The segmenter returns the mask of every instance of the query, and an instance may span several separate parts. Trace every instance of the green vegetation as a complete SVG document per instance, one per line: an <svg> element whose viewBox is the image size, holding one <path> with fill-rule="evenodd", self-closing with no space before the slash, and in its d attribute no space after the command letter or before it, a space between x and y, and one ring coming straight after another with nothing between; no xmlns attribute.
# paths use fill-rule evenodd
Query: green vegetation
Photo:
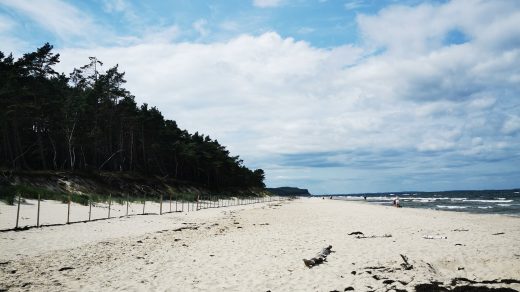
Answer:
<svg viewBox="0 0 520 292"><path fill-rule="evenodd" d="M0 200L12 205L17 199L19 194L25 199L38 199L38 195L40 195L41 199L54 200L65 202L69 201L68 200L68 194L61 192L55 191L51 191L47 189L23 185L9 185L5 186L0 186ZM72 195L72 201L84 204L84 198L82 198L82 195ZM88 196L87 198L87 205L88 203Z"/></svg>
<svg viewBox="0 0 520 292"><path fill-rule="evenodd" d="M147 177L162 177L184 182L216 191L232 188L263 188L264 173L263 169L249 170L238 156L231 156L228 150L217 141L197 132L193 134L178 128L175 121L165 119L157 108L144 104L138 107L132 94L123 87L125 80L117 65L103 72L101 70L103 63L94 57L90 57L90 63L75 69L67 76L52 69L59 61L59 55L52 52L53 47L47 43L33 52L25 54L17 60L0 52L0 168L17 171L25 171L114 172L126 172ZM41 191L41 195L63 199L64 194L34 190L23 186L9 187L0 195L8 201L19 188L28 197ZM79 202L85 202L87 195L72 195ZM93 198L99 195L89 195Z"/></svg>
<svg viewBox="0 0 520 292"><path fill-rule="evenodd" d="M0 200L11 205L15 204L19 194L24 199L38 199L39 194L41 200L55 200L67 203L69 199L69 195L71 201L85 206L89 204L89 200L93 202L108 202L110 199L113 203L124 204L128 201L141 203L145 201L151 201L160 202L160 196L156 195L130 195L126 196L118 195L87 194L73 193L70 194L64 192L47 190L49 189L23 185L10 185L6 186L0 186ZM197 195L193 193L181 193L179 194L172 194L172 200L196 202ZM163 196L163 201L169 200L169 196ZM226 196L220 195L221 198Z"/></svg>

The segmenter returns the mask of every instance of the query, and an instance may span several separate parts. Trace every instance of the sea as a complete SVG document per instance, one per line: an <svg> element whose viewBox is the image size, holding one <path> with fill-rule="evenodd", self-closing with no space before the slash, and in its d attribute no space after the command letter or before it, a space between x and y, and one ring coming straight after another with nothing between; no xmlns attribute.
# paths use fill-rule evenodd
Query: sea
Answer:
<svg viewBox="0 0 520 292"><path fill-rule="evenodd" d="M367 202L382 205L391 205L396 196L399 197L400 205L407 208L418 208L476 213L497 214L520 216L520 189L514 189L512 190L487 190L465 191L422 192L375 193L363 194L347 194L333 195L334 199L348 200L353 201L365 201L365 196Z"/></svg>

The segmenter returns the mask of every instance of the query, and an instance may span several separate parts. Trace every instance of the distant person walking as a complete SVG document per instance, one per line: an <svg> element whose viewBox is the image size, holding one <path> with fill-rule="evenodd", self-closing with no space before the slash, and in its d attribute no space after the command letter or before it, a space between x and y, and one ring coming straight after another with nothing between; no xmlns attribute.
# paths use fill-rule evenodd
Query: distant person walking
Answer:
<svg viewBox="0 0 520 292"><path fill-rule="evenodd" d="M398 208L402 206L400 206L400 201L398 196L397 195L393 201L393 206L398 207Z"/></svg>

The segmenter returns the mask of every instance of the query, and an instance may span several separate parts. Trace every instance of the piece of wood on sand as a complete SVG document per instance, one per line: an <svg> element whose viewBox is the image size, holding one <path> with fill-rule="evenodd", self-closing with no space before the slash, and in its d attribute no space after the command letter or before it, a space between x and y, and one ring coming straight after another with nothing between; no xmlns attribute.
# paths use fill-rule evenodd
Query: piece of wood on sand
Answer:
<svg viewBox="0 0 520 292"><path fill-rule="evenodd" d="M327 256L331 253L332 246L330 245L321 250L320 252L316 254L316 256L310 259L303 259L304 264L309 268L320 264L326 261Z"/></svg>
<svg viewBox="0 0 520 292"><path fill-rule="evenodd" d="M401 257L403 261L403 263L401 263L401 265L405 270L409 270L413 269L413 265L410 264L408 260L408 257L406 255L400 254Z"/></svg>

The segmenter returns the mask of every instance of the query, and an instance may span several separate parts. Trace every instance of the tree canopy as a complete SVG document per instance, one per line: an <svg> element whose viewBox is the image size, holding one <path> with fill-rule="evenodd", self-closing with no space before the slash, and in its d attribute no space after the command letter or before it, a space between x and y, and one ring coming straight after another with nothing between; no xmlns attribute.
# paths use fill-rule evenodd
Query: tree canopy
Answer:
<svg viewBox="0 0 520 292"><path fill-rule="evenodd" d="M240 187L264 187L264 170L258 169L253 171L244 166L239 156L231 156L228 150L216 140L197 132L193 134L179 128L174 120L165 119L158 109L147 104L137 105L134 96L123 87L125 73L120 71L117 65L103 72L99 68L104 64L95 57L90 57L89 64L75 69L69 76L56 72L53 68L59 61L59 54L55 54L51 45L47 43L34 52L25 54L17 60L0 52L0 167L15 170L105 171L137 172L145 175L167 177L204 185L213 188Z"/></svg>

